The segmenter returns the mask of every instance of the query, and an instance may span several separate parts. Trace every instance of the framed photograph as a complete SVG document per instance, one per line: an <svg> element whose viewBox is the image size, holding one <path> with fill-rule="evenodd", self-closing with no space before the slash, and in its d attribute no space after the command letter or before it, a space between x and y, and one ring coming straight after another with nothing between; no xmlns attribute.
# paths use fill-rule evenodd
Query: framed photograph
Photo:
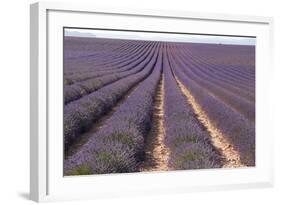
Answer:
<svg viewBox="0 0 281 205"><path fill-rule="evenodd" d="M30 34L31 52L31 147L30 155L31 167L30 198L36 201L68 200L77 199L136 195L140 194L165 193L259 187L268 187L273 185L273 177L271 113L268 112L269 100L268 93L272 71L272 35L273 19L268 17L244 16L193 12L142 10L115 8L98 8L94 5L45 3L31 4L31 30Z"/></svg>

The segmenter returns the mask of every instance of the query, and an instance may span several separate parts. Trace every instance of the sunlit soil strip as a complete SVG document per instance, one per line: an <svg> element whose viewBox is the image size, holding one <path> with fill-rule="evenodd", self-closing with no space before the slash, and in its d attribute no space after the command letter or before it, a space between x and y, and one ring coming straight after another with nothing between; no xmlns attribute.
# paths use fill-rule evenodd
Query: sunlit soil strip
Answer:
<svg viewBox="0 0 281 205"><path fill-rule="evenodd" d="M226 137L216 128L201 107L196 101L195 99L190 92L180 81L177 77L175 77L178 84L182 92L186 97L188 102L192 107L198 119L207 130L211 136L211 140L213 144L221 153L223 157L223 163L224 163L223 167L228 168L246 167L244 166L247 166L243 164L240 159L240 155L228 141Z"/></svg>
<svg viewBox="0 0 281 205"><path fill-rule="evenodd" d="M146 139L145 144L145 157L143 162L140 166L140 171L168 171L168 163L169 151L164 142L165 132L163 123L164 119L164 84L163 75L162 74L154 102L152 121L152 126L150 131Z"/></svg>

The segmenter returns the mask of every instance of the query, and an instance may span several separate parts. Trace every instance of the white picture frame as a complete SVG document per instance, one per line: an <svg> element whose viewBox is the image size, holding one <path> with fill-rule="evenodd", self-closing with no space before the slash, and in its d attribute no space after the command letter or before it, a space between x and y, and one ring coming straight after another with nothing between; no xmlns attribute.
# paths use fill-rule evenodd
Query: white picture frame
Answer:
<svg viewBox="0 0 281 205"><path fill-rule="evenodd" d="M30 148L30 198L35 201L47 201L122 196L157 193L170 193L196 191L217 190L259 187L273 187L273 136L270 122L273 115L265 109L269 104L268 91L270 87L270 78L273 71L272 61L273 31L273 19L269 17L249 16L193 12L145 10L118 8L99 8L91 4L55 3L42 2L31 5L30 16L30 75L31 79L30 88L30 117L31 121ZM62 112L58 105L62 105L62 89L56 89L61 86L62 73L60 69L62 69L62 30L63 26L93 28L98 27L120 29L145 30L167 32L189 32L181 25L188 25L192 33L257 36L256 59L256 106L257 118L256 123L257 147L256 154L257 162L256 167L243 169L202 170L180 171L160 173L143 173L104 175L99 176L63 177L62 168L62 126L54 125L54 116L61 120ZM93 23L95 19L100 23Z"/></svg>

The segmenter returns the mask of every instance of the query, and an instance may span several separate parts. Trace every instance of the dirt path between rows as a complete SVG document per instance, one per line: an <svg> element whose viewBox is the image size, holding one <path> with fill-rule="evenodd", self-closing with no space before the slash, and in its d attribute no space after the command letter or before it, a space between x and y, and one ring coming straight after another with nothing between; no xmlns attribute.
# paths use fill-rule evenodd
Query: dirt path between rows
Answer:
<svg viewBox="0 0 281 205"><path fill-rule="evenodd" d="M169 170L168 165L169 150L165 145L164 141L165 135L164 124L163 126L164 120L164 86L163 73L157 89L156 97L154 101L152 121L152 126L150 131L146 138L145 143L145 157L143 161L140 166L140 171L165 171Z"/></svg>
<svg viewBox="0 0 281 205"><path fill-rule="evenodd" d="M190 92L181 82L177 77L175 77L178 84L182 92L186 97L188 102L192 107L198 119L201 123L207 130L210 134L212 143L222 155L223 159L223 167L227 168L231 168L244 167L247 166L243 164L240 159L240 154L234 148L224 135L221 133L219 129L215 127L207 115L196 101L192 94Z"/></svg>

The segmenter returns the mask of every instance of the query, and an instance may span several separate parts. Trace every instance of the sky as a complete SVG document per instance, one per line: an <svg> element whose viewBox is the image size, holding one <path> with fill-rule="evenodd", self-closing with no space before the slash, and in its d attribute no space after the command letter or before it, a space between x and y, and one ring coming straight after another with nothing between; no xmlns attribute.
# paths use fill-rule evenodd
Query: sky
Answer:
<svg viewBox="0 0 281 205"><path fill-rule="evenodd" d="M256 38L246 37L219 36L207 35L181 34L154 33L148 32L142 32L120 31L97 30L91 29L75 29L65 28L65 36L89 37L98 38L124 39L141 40L152 40L161 41L182 42L205 43L223 44L246 45L255 45L256 41Z"/></svg>

